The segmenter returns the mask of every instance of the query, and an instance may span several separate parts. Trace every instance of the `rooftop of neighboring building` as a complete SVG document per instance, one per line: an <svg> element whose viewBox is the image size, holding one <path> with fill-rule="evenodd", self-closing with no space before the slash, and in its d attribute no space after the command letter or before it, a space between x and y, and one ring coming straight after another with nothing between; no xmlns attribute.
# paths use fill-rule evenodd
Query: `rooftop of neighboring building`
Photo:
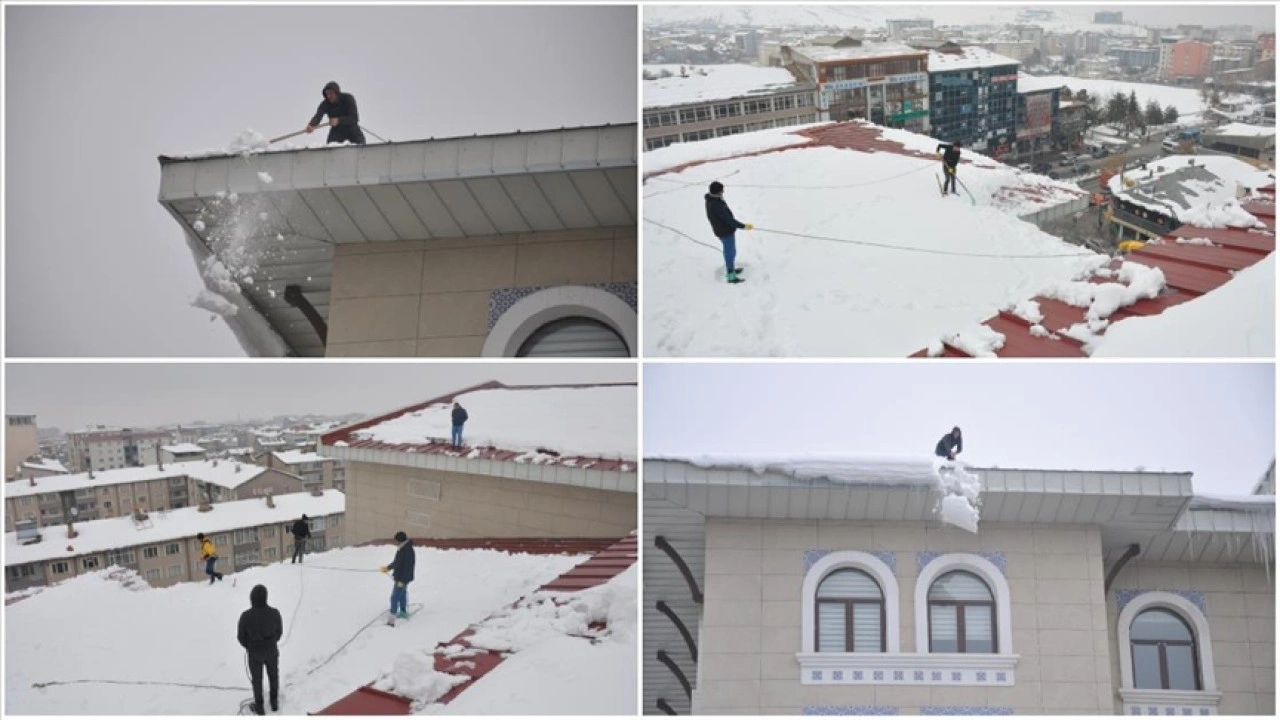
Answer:
<svg viewBox="0 0 1280 720"><path fill-rule="evenodd" d="M1250 190L1275 184L1274 171L1263 171L1235 157L1215 155L1171 155L1149 162L1146 166L1111 178L1108 183L1109 190L1118 198L1177 219L1181 222L1207 227L1224 226L1252 227L1261 223L1243 210L1232 212L1230 205L1237 200L1237 186ZM1221 223L1205 215L1222 214Z"/></svg>
<svg viewBox="0 0 1280 720"><path fill-rule="evenodd" d="M793 54L817 63L863 60L882 58L907 56L924 57L927 51L916 49L904 44L892 42L866 43L860 46L839 48L822 46L795 46L790 48Z"/></svg>
<svg viewBox="0 0 1280 720"><path fill-rule="evenodd" d="M22 463L22 468L27 469L38 470L65 474L69 472L65 466L58 460L49 458L40 457L35 459L28 460Z"/></svg>
<svg viewBox="0 0 1280 720"><path fill-rule="evenodd" d="M72 474L5 483L4 497L20 497L59 492L181 477L185 476L203 482L233 490L266 472L268 468L227 460L198 460L98 471Z"/></svg>
<svg viewBox="0 0 1280 720"><path fill-rule="evenodd" d="M198 445L193 443L181 443L179 444L162 446L161 449L175 455L199 453L204 453L205 449Z"/></svg>
<svg viewBox="0 0 1280 720"><path fill-rule="evenodd" d="M1021 65L1019 61L983 48L974 46L962 47L959 52L941 52L934 50L929 51L928 60L928 71L932 73Z"/></svg>
<svg viewBox="0 0 1280 720"><path fill-rule="evenodd" d="M646 76L658 76L642 82L644 109L673 106L770 94L781 91L798 89L802 87L787 69L739 64L712 65L644 65Z"/></svg>
<svg viewBox="0 0 1280 720"><path fill-rule="evenodd" d="M292 450L290 451L278 451L273 453L273 456L282 463L289 465L324 462L333 462L335 459L322 456L312 451Z"/></svg>

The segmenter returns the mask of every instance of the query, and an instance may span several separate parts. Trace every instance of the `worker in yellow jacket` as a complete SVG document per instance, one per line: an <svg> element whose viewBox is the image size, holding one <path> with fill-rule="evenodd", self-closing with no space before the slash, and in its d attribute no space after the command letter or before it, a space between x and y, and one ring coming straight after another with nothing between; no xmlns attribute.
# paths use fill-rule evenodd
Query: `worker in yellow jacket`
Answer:
<svg viewBox="0 0 1280 720"><path fill-rule="evenodd" d="M215 565L218 559L214 543L202 533L198 533L197 538L201 543L201 547L202 559L206 562L205 571L209 576L209 581L212 585L215 579L221 581L223 578L223 574L215 571Z"/></svg>

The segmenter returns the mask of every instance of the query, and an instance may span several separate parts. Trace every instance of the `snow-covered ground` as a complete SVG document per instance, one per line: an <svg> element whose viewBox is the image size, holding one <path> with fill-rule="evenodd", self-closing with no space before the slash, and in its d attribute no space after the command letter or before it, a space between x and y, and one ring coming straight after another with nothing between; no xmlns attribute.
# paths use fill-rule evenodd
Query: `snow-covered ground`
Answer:
<svg viewBox="0 0 1280 720"><path fill-rule="evenodd" d="M395 548L384 546L341 549L307 556L303 566L281 563L240 572L213 586L197 582L153 590L130 572L133 590L110 578L111 569L84 575L46 589L6 607L5 714L237 715L241 701L251 696L243 652L235 638L239 614L249 607L249 590L257 583L268 587L270 604L281 611L286 634L281 646L282 714L299 715L318 711L387 671L399 654L431 648L571 568L583 557L518 555L482 550L456 551L417 549L416 581L409 586L409 602L423 607L412 619L389 628L384 621L391 587L388 578L375 570L390 561ZM505 676L485 677L467 693L527 696L527 677L516 667ZM634 685L634 641L628 666L618 652L594 655L599 674L622 673ZM184 683L202 687L137 684L69 684L35 688L32 684L77 680L113 680L128 683ZM582 659L589 653L559 652L550 636L529 650ZM575 712L575 696L538 697L549 708L558 700L558 712ZM610 713L630 713L636 707L632 698L614 697ZM495 699L492 712L508 715L527 712L524 706L503 706ZM605 706L602 697L582 706L593 712Z"/></svg>
<svg viewBox="0 0 1280 720"><path fill-rule="evenodd" d="M732 98L797 86L795 78L788 70L778 67L764 67L740 64L702 65L656 64L643 66L644 72L656 75L671 73L669 77L642 80L644 108L661 107Z"/></svg>
<svg viewBox="0 0 1280 720"><path fill-rule="evenodd" d="M637 456L636 385L573 388L489 389L467 392L454 398L468 411L469 419L465 425L464 442L471 447L490 446L505 450L532 452L547 448L565 455L634 460ZM354 433L360 437L393 444L416 444L450 438L452 404L440 403L390 419Z"/></svg>
<svg viewBox="0 0 1280 720"><path fill-rule="evenodd" d="M1092 357L1269 357L1275 353L1275 257L1273 253L1258 263L1241 271L1229 282L1201 298L1168 309L1154 317L1127 318L1111 325L1092 350Z"/></svg>
<svg viewBox="0 0 1280 720"><path fill-rule="evenodd" d="M883 152L872 154L816 145L702 164L645 180L645 352L657 356L906 356L1012 304L1083 277L1107 258L1066 243L1019 219L1020 215L1080 196L1079 189L968 153L958 175L973 196L939 197L938 161ZM747 281L739 286L726 284L720 245L707 223L703 200L708 182L719 179L726 185L725 199L739 220L755 224L757 230L737 232L738 260ZM705 159L741 154L745 137L759 136L760 147L779 146L792 136L784 129L689 144ZM938 141L901 130L883 130L883 137L932 156ZM644 154L645 168L680 165L669 160L677 146Z"/></svg>
<svg viewBox="0 0 1280 720"><path fill-rule="evenodd" d="M1057 87L1067 87L1074 93L1081 89L1086 89L1089 95L1098 97L1103 109L1107 100L1116 93L1121 93L1127 97L1134 92L1140 106L1145 108L1149 101L1156 100L1163 109L1171 105L1177 109L1181 120L1196 121L1207 106L1199 90L1153 84L1057 75L1037 76L1021 74L1018 81L1019 92L1025 92ZM1181 116L1196 116L1187 119Z"/></svg>

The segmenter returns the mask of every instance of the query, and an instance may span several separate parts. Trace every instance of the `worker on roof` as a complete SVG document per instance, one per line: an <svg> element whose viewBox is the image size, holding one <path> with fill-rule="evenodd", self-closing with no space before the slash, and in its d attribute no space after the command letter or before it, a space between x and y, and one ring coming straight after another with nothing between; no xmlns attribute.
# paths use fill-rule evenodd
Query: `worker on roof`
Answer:
<svg viewBox="0 0 1280 720"><path fill-rule="evenodd" d="M326 143L337 143L348 142L359 145L367 144L359 123L359 116L356 100L352 94L341 92L338 82L330 81L323 87L322 94L324 98L305 130L309 135L319 127L323 116L327 115L329 119L327 123L330 127Z"/></svg>
<svg viewBox="0 0 1280 720"><path fill-rule="evenodd" d="M381 567L380 571L385 574L390 573L394 582L394 586L390 601L390 614L388 618L388 624L394 625L395 618L408 619L407 585L414 580L414 573L416 562L416 553L411 542L406 533L400 531L395 534L394 539L398 546L393 562L389 565Z"/></svg>
<svg viewBox="0 0 1280 720"><path fill-rule="evenodd" d="M755 226L737 220L723 198L724 188L722 183L715 181L709 185L709 192L704 196L706 213L714 234L721 241L726 269L726 282L733 284L744 282L744 278L740 277L741 268L735 267L736 249L736 230L743 229L750 231Z"/></svg>
<svg viewBox="0 0 1280 720"><path fill-rule="evenodd" d="M469 417L467 411L459 403L455 401L451 413L451 445L456 448L462 447L463 442L463 431L464 425Z"/></svg>
<svg viewBox="0 0 1280 720"><path fill-rule="evenodd" d="M278 644L283 634L282 618L280 612L267 604L268 592L264 585L258 584L250 592L251 608L243 612L239 619L237 637L239 642L246 650L254 699L251 709L255 715L265 715L262 681L264 667L269 681L269 698L272 712L279 711L278 694L279 682L278 667L279 655Z"/></svg>
<svg viewBox="0 0 1280 720"><path fill-rule="evenodd" d="M222 573L216 572L215 567L218 557L214 543L202 533L197 533L197 539L201 544L202 559L206 562L205 572L209 575L211 585L216 580L221 581L223 577Z"/></svg>
<svg viewBox="0 0 1280 720"><path fill-rule="evenodd" d="M957 455L962 451L962 436L961 429L957 426L939 440L935 448L935 455L950 460L955 460Z"/></svg>
<svg viewBox="0 0 1280 720"><path fill-rule="evenodd" d="M937 152L941 154L943 162L943 171L944 175L943 194L947 194L948 190L952 194L959 194L956 190L956 170L960 157L961 142L957 141L950 143L942 143L937 146Z"/></svg>

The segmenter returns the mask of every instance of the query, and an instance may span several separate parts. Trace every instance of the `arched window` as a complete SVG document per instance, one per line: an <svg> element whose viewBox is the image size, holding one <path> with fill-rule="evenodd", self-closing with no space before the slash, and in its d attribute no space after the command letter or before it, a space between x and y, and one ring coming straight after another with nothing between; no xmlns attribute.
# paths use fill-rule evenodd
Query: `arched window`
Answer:
<svg viewBox="0 0 1280 720"><path fill-rule="evenodd" d="M874 653L885 652L885 614L884 595L880 586L869 574L858 569L847 568L834 571L824 577L818 586L815 599L815 651L820 652L853 652Z"/></svg>
<svg viewBox="0 0 1280 720"><path fill-rule="evenodd" d="M972 573L957 570L945 573L932 583L928 592L929 630L929 651L935 653L995 653L997 648L996 627L996 603L992 592L984 581Z"/></svg>
<svg viewBox="0 0 1280 720"><path fill-rule="evenodd" d="M1200 690L1201 684L1195 636L1186 621L1173 611L1163 608L1151 608L1141 612L1132 621L1129 634L1132 657L1135 689Z"/></svg>

